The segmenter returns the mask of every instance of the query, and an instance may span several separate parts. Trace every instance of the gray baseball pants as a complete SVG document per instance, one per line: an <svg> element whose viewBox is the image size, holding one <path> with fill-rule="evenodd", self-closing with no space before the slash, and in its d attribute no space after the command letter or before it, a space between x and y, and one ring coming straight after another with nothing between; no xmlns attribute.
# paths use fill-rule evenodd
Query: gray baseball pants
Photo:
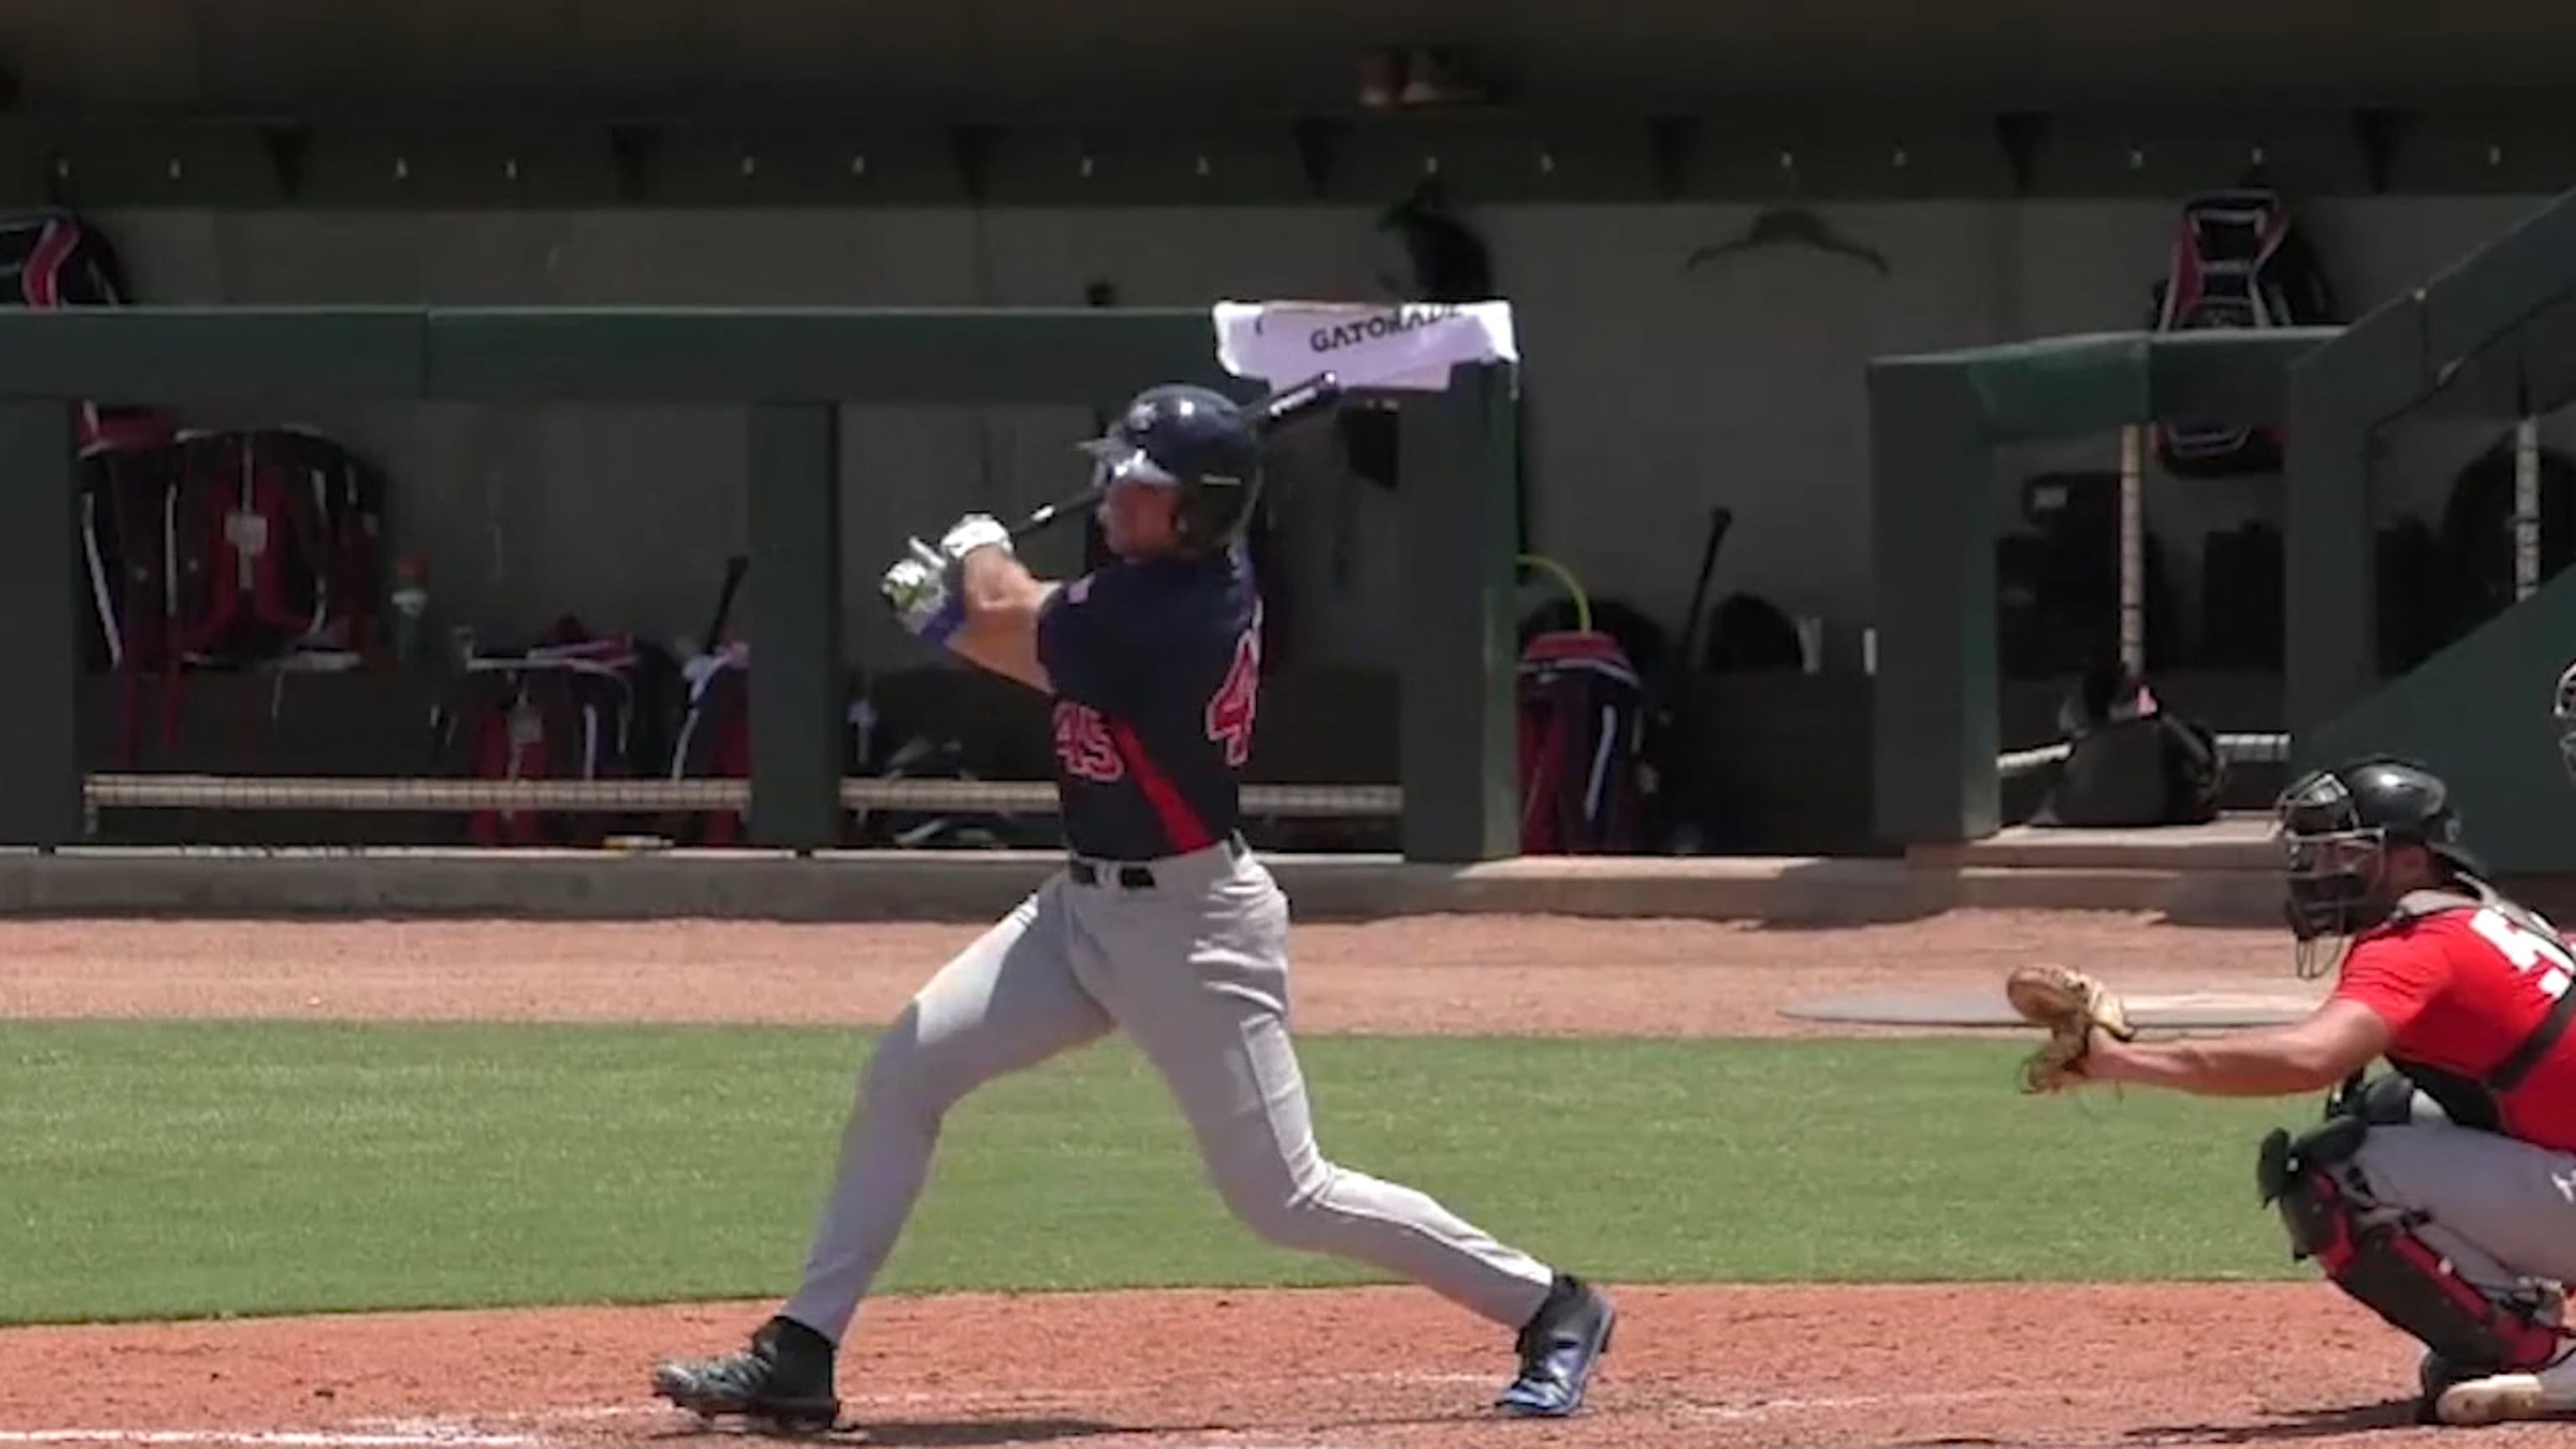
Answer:
<svg viewBox="0 0 2576 1449"><path fill-rule="evenodd" d="M2408 1126L2373 1126L2350 1162L2366 1201L2427 1216L2414 1230L2429 1248L2447 1257L2461 1277L2491 1295L2506 1297L2538 1280L2549 1285L2576 1284L2576 1156L2484 1131L2420 1117Z"/></svg>
<svg viewBox="0 0 2576 1449"><path fill-rule="evenodd" d="M935 974L875 1045L841 1143L836 1181L821 1211L799 1288L784 1313L839 1343L887 1258L923 1187L947 1110L980 1085L1123 1029L1160 1074L1192 1130L1208 1177L1234 1216L1272 1244L1355 1259L1422 1285L1497 1323L1516 1330L1537 1311L1553 1280L1550 1268L1471 1225L1419 1191L1334 1165L1319 1153L1289 1025L1288 904L1270 874L1246 849L1224 845L1153 863L1150 888L1124 887L1110 865L1089 885L1061 871Z"/></svg>

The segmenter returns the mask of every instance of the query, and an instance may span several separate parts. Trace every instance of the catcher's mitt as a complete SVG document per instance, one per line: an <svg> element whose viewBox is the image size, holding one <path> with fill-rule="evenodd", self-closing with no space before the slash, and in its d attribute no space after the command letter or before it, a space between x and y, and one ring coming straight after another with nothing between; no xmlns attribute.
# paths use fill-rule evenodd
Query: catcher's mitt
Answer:
<svg viewBox="0 0 2576 1449"><path fill-rule="evenodd" d="M2082 972L2061 966L2035 965L2015 968L2006 979L2005 994L2013 1009L2026 1020L2047 1029L2049 1039L2022 1063L2022 1090L2031 1093L2055 1091L2082 1076L2081 1065L2089 1049L2091 1029L2098 1026L2120 1041L2135 1039L2121 999L2106 984Z"/></svg>

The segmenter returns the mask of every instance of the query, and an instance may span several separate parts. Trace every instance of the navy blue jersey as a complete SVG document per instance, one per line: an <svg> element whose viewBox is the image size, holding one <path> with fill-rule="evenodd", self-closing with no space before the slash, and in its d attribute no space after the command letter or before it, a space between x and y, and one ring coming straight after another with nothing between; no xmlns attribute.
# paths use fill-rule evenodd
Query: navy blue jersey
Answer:
<svg viewBox="0 0 2576 1449"><path fill-rule="evenodd" d="M1055 771L1067 844L1075 854L1110 860L1148 860L1204 848L1225 839L1239 823L1238 776L1249 757L1258 707L1260 601L1249 565L1238 547L1220 557L1115 563L1062 586L1040 614L1037 625L1037 655L1052 684Z"/></svg>

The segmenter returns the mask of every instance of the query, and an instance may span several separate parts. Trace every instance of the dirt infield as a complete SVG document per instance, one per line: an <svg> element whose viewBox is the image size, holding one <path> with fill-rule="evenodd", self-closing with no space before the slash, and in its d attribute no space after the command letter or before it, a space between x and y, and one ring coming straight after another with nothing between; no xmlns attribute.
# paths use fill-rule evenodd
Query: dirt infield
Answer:
<svg viewBox="0 0 2576 1449"><path fill-rule="evenodd" d="M1585 1417L1561 1423L1496 1423L1483 1410L1510 1363L1489 1327L1415 1288L887 1299L869 1305L843 1369L847 1442L920 1445L1467 1446L1509 1441L1614 1446L2405 1444L2459 1434L2409 1425L2413 1355L2406 1342L2322 1285L1623 1288L1621 1334ZM731 1346L769 1305L414 1314L0 1331L0 1446L92 1442L509 1449L697 1440L711 1435L642 1391L656 1356ZM0 1016L200 1016L365 1019L883 1021L970 928L696 924L117 922L0 922ZM1498 1032L1696 1036L1855 1033L1780 1015L1795 1000L1867 990L1990 991L2006 962L2043 957L2090 964L2137 990L2289 990L2286 943L2278 933L2183 929L2130 917L1996 913L1865 928L1799 931L1717 923L1459 917L1299 929L1295 1011L1305 1032ZM2563 1442L2566 1426L2489 1430L2478 1443Z"/></svg>

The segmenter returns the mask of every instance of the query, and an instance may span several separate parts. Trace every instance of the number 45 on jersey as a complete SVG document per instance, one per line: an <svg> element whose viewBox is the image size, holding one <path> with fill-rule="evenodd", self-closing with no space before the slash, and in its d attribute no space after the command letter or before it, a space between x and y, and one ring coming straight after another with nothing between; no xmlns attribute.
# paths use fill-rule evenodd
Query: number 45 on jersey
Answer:
<svg viewBox="0 0 2576 1449"><path fill-rule="evenodd" d="M1258 706L1260 651L1258 618L1239 638L1228 672L1204 708L1204 728L1207 739L1223 746L1225 765L1239 770L1248 760Z"/></svg>
<svg viewBox="0 0 2576 1449"><path fill-rule="evenodd" d="M1223 681L1203 706L1203 729L1208 742L1220 746L1225 766L1240 770L1249 758L1258 709L1260 654L1257 627L1241 635ZM1128 770L1118 730L1098 709L1075 701L1059 700L1052 711L1053 744L1063 768L1071 777L1106 784L1124 780Z"/></svg>

